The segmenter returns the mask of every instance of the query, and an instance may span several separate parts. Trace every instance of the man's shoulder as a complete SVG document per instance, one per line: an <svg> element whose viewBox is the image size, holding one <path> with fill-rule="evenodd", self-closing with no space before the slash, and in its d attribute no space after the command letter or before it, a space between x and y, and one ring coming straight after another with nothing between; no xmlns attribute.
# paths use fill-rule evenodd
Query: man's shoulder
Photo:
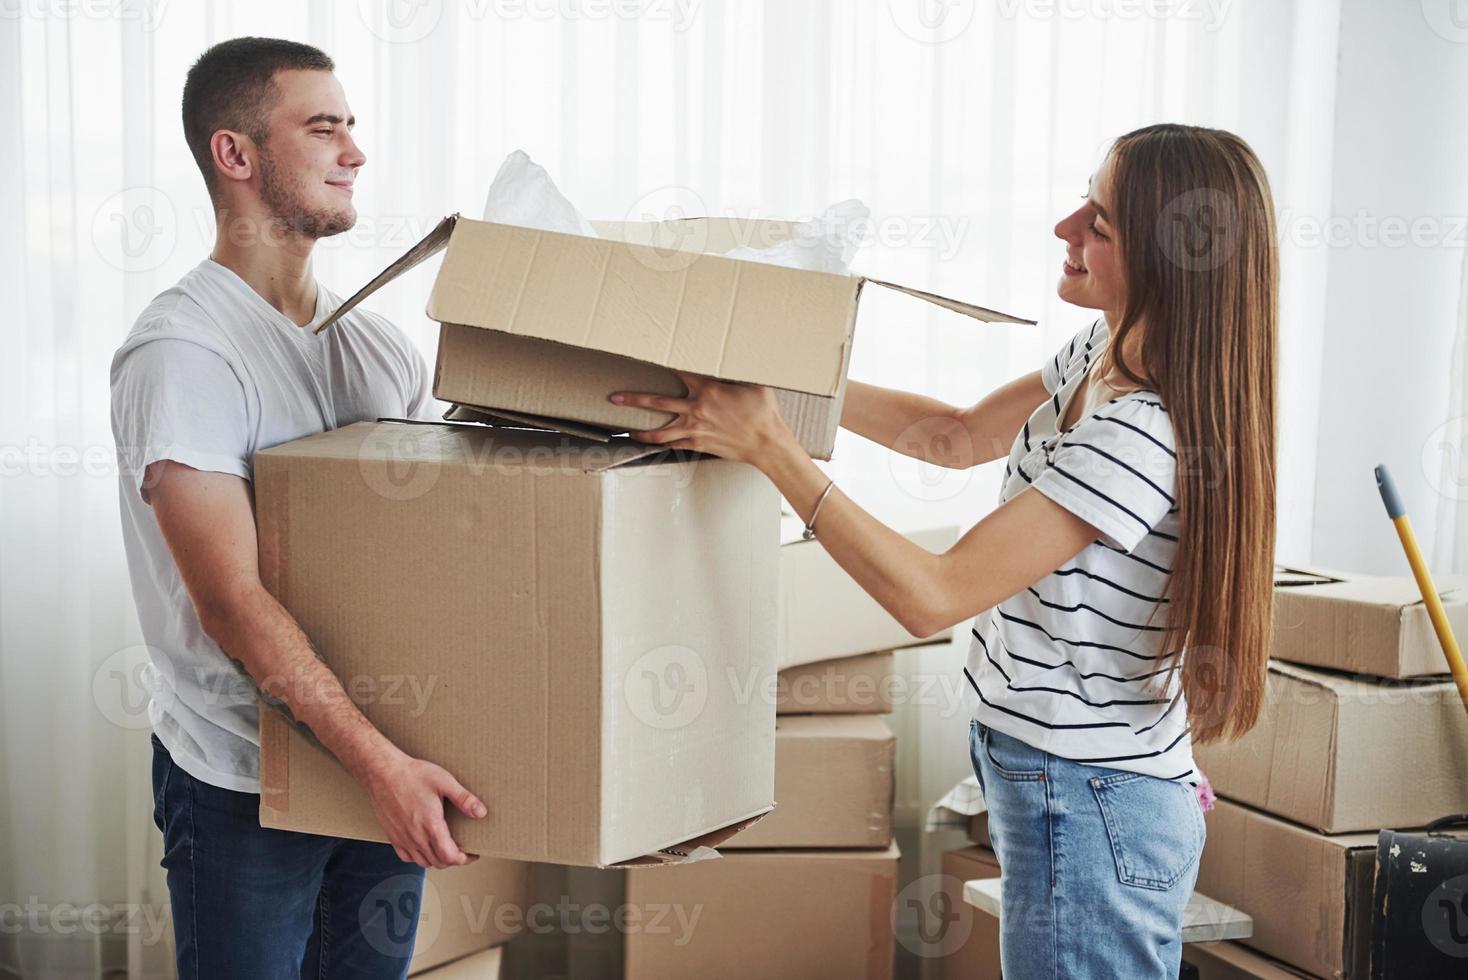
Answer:
<svg viewBox="0 0 1468 980"><path fill-rule="evenodd" d="M112 366L114 372L135 351L156 341L180 341L198 346L230 359L232 345L228 343L221 322L200 298L197 281L199 270L197 266L176 283L158 294L139 314L114 354Z"/></svg>

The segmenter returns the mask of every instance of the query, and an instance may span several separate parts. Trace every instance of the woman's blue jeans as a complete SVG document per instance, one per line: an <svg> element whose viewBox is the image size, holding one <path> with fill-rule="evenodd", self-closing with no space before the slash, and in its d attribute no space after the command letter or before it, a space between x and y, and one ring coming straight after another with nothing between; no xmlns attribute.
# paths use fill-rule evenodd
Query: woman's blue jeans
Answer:
<svg viewBox="0 0 1468 980"><path fill-rule="evenodd" d="M1080 764L1051 755L974 720L971 725L969 753L989 811L989 830L1002 874L1001 957L1005 980L1097 980L1114 978L1172 980L1180 970L1182 917L1192 893L1206 833L1201 807L1190 785L1135 773Z"/></svg>

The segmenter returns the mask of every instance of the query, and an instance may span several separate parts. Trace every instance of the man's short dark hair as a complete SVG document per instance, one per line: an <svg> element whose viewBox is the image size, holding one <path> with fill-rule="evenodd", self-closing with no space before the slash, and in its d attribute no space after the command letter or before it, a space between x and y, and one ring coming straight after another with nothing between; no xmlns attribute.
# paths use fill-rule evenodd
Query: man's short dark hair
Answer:
<svg viewBox="0 0 1468 980"><path fill-rule="evenodd" d="M212 199L217 188L210 144L214 132L224 129L243 133L262 146L268 132L268 118L276 96L274 73L284 70L309 70L334 71L334 63L328 55L313 46L275 38L239 37L216 44L202 54L187 73L182 102L182 118L186 142L203 175Z"/></svg>

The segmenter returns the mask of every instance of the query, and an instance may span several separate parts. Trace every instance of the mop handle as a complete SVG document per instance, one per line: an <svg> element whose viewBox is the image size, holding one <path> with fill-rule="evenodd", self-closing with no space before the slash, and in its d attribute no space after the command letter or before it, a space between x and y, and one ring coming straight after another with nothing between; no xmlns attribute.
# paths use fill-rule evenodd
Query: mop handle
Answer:
<svg viewBox="0 0 1468 980"><path fill-rule="evenodd" d="M1383 464L1375 467L1376 480L1384 505L1395 526L1464 706L1468 710L1468 671L1428 568L1422 555L1401 499L1388 469Z"/></svg>

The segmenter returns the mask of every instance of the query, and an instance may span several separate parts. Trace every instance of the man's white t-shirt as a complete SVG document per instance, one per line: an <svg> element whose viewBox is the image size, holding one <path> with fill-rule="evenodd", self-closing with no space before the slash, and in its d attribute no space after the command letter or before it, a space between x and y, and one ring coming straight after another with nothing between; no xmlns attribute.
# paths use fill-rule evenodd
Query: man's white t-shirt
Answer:
<svg viewBox="0 0 1468 980"><path fill-rule="evenodd" d="M145 308L114 357L111 369L112 426L119 453L122 526L133 591L151 663L143 673L152 728L178 765L195 778L230 790L259 793L257 691L251 679L204 632L145 494L144 469L152 462L169 459L191 467L251 479L252 455L258 450L358 421L383 417L426 418L432 407L427 366L405 335L384 318L358 308L319 335L285 317L228 268L207 258ZM342 301L318 282L314 324Z"/></svg>

